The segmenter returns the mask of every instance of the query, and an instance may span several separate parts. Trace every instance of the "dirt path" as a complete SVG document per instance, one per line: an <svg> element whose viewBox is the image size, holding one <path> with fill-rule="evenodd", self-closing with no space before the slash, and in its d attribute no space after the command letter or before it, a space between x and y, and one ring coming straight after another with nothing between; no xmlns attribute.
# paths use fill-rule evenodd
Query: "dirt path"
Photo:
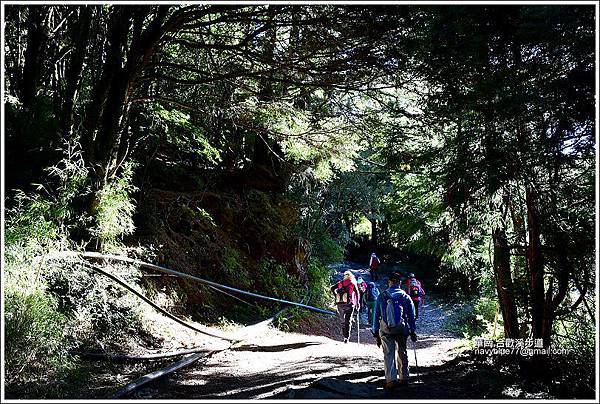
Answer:
<svg viewBox="0 0 600 404"><path fill-rule="evenodd" d="M414 351L409 352L412 382L409 386L390 393L383 389L384 378L381 348L377 347L366 322L366 314L362 314L360 333L361 344L357 344L356 327L352 331L351 343L341 343L341 329L336 318L323 315L314 315L299 324L300 332L283 332L271 327L257 327L247 341L254 346L225 351L135 393L132 398L183 399L201 399L214 398L247 399L282 398L299 399L369 398L465 398L470 396L464 386L456 387L452 380L458 376L449 365L456 356L461 342L458 338L443 330L447 315L436 299L429 299L424 305L423 313L417 324L419 339L416 344L418 363L418 374L414 364ZM333 267L334 276L338 276L348 268L369 281L369 275L364 273L357 265L346 263Z"/></svg>

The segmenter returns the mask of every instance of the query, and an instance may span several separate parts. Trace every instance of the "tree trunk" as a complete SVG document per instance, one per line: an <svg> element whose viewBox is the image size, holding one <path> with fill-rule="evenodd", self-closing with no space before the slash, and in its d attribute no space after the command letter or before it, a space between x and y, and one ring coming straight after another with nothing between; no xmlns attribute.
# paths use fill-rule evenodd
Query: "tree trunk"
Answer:
<svg viewBox="0 0 600 404"><path fill-rule="evenodd" d="M529 241L526 253L530 274L531 312L532 318L533 338L541 338L544 342L544 347L548 347L550 342L551 328L552 320L546 308L545 298L544 267L541 245L540 225L538 219L535 203L535 194L530 186L526 186L526 202L528 222L528 227Z"/></svg>
<svg viewBox="0 0 600 404"><path fill-rule="evenodd" d="M110 168L106 157L111 154L116 145L119 135L116 131L118 122L122 120L122 114L124 107L127 79L123 71L122 65L125 57L124 52L130 25L130 7L113 8L108 25L109 36L105 44L104 60L101 66L101 77L96 83L92 93L92 102L88 109L86 118L85 131L82 137L82 145L85 153L86 161L91 168L94 178L94 187L97 191L103 187L107 179L107 174Z"/></svg>
<svg viewBox="0 0 600 404"><path fill-rule="evenodd" d="M253 168L263 169L267 171L267 175L279 182L283 183L287 181L282 172L280 158L282 154L282 150L277 141L272 139L265 133L256 133L254 139L254 146L252 162ZM267 103L272 102L275 96L272 78L274 73L270 72L266 76L260 80L260 90L257 98L262 102ZM268 39L264 59L270 62L274 62L275 58L275 49L277 45L277 32L274 24L265 32ZM274 19L276 6L268 6L270 22L270 25Z"/></svg>
<svg viewBox="0 0 600 404"><path fill-rule="evenodd" d="M494 245L493 265L498 297L503 318L505 337L517 339L520 335L519 329L517 307L515 301L513 282L511 274L510 257L510 252L504 227L499 227L493 230L492 234Z"/></svg>
<svg viewBox="0 0 600 404"><path fill-rule="evenodd" d="M78 93L82 82L84 69L84 62L89 42L90 29L92 13L92 6L82 6L80 12L78 20L71 28L69 34L70 39L73 46L69 63L66 69L65 84L64 94L62 96L62 110L59 118L61 130L66 138L71 138L73 134L74 107L78 97Z"/></svg>
<svg viewBox="0 0 600 404"><path fill-rule="evenodd" d="M45 8L36 5L28 7L27 30L27 43L25 53L25 58L22 76L22 85L21 100L25 108L30 108L35 100L39 80L41 72L42 62L42 49L46 40L46 36L43 27L43 15Z"/></svg>
<svg viewBox="0 0 600 404"><path fill-rule="evenodd" d="M131 98L136 88L136 80L147 65L155 51L156 45L166 30L178 28L176 23L163 24L169 9L169 6L155 8L122 6L112 10L108 29L109 35L104 52L106 56L102 65L102 74L93 91L93 99L86 118L86 130L82 140L87 161L92 168L96 182L96 188L100 189L117 171L129 152L130 142L129 133L126 129ZM142 25L151 12L155 13L153 19L148 25L146 29L142 29Z"/></svg>
<svg viewBox="0 0 600 404"><path fill-rule="evenodd" d="M348 231L349 237L352 239L354 235L353 234L353 225L352 221L350 217L347 213L344 213L343 216L343 220L346 227Z"/></svg>
<svg viewBox="0 0 600 404"><path fill-rule="evenodd" d="M372 249L376 249L378 245L379 241L378 240L378 231L377 220L375 219L370 219L371 225L372 237L371 239Z"/></svg>
<svg viewBox="0 0 600 404"><path fill-rule="evenodd" d="M102 61L90 61L96 62L101 73L92 91L92 100L86 111L85 125L81 135L81 141L85 160L91 174L91 195L87 207L87 213L95 217L97 209L99 193L115 175L129 153L131 132L126 128L129 119L130 101L137 85L136 80L148 64L163 33L169 29L177 29L178 25L174 22L163 25L169 6L151 7L138 7L124 6L111 8L107 29L108 37L103 46ZM143 30L143 25L152 12L153 18Z"/></svg>

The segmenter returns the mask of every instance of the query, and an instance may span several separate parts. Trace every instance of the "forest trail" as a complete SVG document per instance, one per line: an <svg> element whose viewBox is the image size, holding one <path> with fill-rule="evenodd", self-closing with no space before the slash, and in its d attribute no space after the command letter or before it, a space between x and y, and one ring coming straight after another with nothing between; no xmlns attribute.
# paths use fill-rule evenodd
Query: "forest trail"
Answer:
<svg viewBox="0 0 600 404"><path fill-rule="evenodd" d="M208 359L180 371L170 377L152 384L132 394L131 398L184 399L228 398L233 399L264 399L269 398L286 399L319 399L412 398L416 399L445 398L465 398L473 396L472 387L454 381L462 374L451 366L458 353L462 340L444 330L447 320L447 309L434 298L429 298L424 305L422 315L417 324L418 340L416 344L418 363L418 374L416 369L412 343L409 341L409 361L411 369L411 385L389 392L383 390L384 378L382 352L371 335L365 314L361 314L360 341L358 345L355 325L349 343L343 344L341 336L341 328L337 318L319 315L298 325L303 332L284 332L271 327L254 327L254 333L248 337L246 346L217 353ZM371 278L356 264L345 263L332 266L334 279L349 269L367 281ZM383 285L386 280L380 279L379 286Z"/></svg>

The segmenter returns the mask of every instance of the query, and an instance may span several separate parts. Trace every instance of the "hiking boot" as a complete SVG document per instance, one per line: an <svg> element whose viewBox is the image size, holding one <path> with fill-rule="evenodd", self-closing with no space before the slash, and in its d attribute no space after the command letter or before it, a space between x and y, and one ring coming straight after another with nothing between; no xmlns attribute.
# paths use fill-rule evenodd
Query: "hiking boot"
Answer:
<svg viewBox="0 0 600 404"><path fill-rule="evenodd" d="M407 386L408 384L408 379L402 379L404 380L399 380L397 383L398 386Z"/></svg>
<svg viewBox="0 0 600 404"><path fill-rule="evenodd" d="M348 343L349 338L344 338L344 343Z"/></svg>
<svg viewBox="0 0 600 404"><path fill-rule="evenodd" d="M393 380L395 381L390 381L385 383L384 388L386 390L390 390L396 387L397 383L397 381Z"/></svg>

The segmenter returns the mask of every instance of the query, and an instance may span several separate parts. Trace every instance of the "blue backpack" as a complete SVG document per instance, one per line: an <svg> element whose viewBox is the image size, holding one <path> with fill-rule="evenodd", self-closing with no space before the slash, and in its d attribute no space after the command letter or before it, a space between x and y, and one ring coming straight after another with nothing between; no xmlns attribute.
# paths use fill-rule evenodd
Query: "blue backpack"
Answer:
<svg viewBox="0 0 600 404"><path fill-rule="evenodd" d="M367 287L366 300L370 302L372 301L376 301L379 295L379 291L374 282L368 282Z"/></svg>
<svg viewBox="0 0 600 404"><path fill-rule="evenodd" d="M387 289L384 293L384 297L382 311L382 320L383 324L381 326L382 332L386 334L407 334L407 327L405 321L403 302L404 298L403 296L404 292L398 291L390 293Z"/></svg>

